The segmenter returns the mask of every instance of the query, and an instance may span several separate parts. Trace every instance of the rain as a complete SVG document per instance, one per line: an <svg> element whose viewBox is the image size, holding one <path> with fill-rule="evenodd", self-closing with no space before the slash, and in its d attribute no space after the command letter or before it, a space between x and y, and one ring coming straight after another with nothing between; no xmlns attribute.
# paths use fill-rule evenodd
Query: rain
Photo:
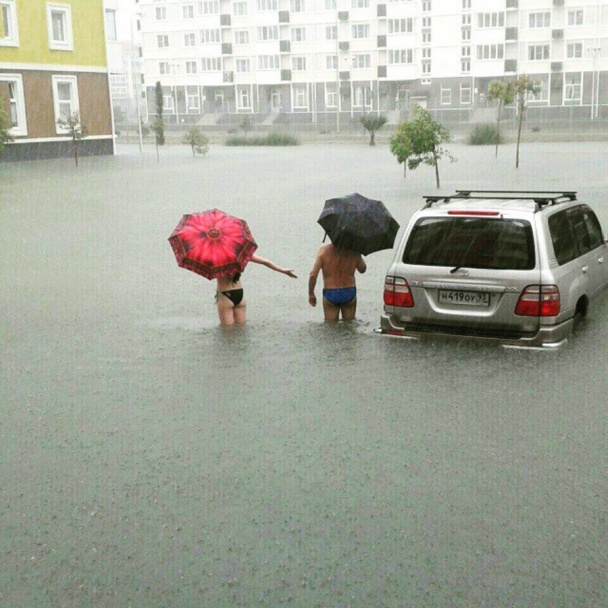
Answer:
<svg viewBox="0 0 608 608"><path fill-rule="evenodd" d="M316 221L326 199L356 192L382 201L402 227L435 189L431 167L408 173L407 180L382 140L372 148L364 135L349 142L317 143L311 140L290 148L232 148L213 143L206 158L193 157L186 145L164 145L158 162L153 146L119 145L116 156L82 158L77 169L70 158L2 164L0 286L2 365L1 371L0 604L7 606L213 606L417 606L600 606L608 603L606 572L606 377L603 363L608 332L608 309L602 301L564 348L554 352L511 350L465 341L411 341L378 335L384 275L392 256L390 249L367 256L368 272L358 278L359 300L356 323L331 325L307 302L307 276L324 233ZM608 225L605 197L607 144L594 142L523 143L521 168L513 169L514 145L503 145L497 160L489 148L451 144L457 162L442 164L442 192L458 188L573 189L596 210L605 231ZM249 317L245 327L219 327L212 282L178 267L167 239L181 215L215 207L246 219L263 256L296 270L297 281L252 264L242 273Z"/></svg>

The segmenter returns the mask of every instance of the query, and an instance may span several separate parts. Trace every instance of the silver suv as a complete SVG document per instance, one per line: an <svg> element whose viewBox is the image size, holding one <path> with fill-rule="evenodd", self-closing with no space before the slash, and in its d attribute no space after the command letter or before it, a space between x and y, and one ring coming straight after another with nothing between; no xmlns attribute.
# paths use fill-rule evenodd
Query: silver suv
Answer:
<svg viewBox="0 0 608 608"><path fill-rule="evenodd" d="M563 344L571 333L575 320L584 315L608 285L608 247L596 215L589 206L577 200L576 192L534 191L459 191L449 196L426 196L424 208L415 213L395 250L394 258L387 272L384 289L384 313L381 318L380 332L400 336L419 337L430 333L497 339L506 346L554 347Z"/></svg>

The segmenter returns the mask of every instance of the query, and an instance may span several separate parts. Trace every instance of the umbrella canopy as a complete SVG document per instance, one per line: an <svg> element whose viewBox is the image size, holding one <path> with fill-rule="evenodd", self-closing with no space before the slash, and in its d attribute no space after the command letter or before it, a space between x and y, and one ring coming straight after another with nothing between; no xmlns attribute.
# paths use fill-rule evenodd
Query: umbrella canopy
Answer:
<svg viewBox="0 0 608 608"><path fill-rule="evenodd" d="M344 247L365 255L378 251L392 248L397 233L399 229L399 225L389 212L381 201L370 199L357 193L327 200L318 222L325 230L334 245Z"/></svg>
<svg viewBox="0 0 608 608"><path fill-rule="evenodd" d="M252 257L257 247L247 224L244 220L228 215L218 209L213 209L204 212L184 215L168 239L177 260L178 265L210 279L232 275L243 270Z"/></svg>

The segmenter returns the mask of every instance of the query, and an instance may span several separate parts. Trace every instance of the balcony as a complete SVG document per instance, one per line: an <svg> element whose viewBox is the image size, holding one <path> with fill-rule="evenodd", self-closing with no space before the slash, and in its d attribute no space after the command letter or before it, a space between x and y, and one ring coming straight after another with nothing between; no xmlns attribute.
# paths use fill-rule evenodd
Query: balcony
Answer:
<svg viewBox="0 0 608 608"><path fill-rule="evenodd" d="M280 52L283 53L289 53L290 51L290 41L288 40L281 40L280 43Z"/></svg>
<svg viewBox="0 0 608 608"><path fill-rule="evenodd" d="M232 43L222 43L221 47L221 51L223 55L231 55L233 51L232 50Z"/></svg>
<svg viewBox="0 0 608 608"><path fill-rule="evenodd" d="M343 71L339 72L339 79L345 81L346 81L350 80L350 72L348 71Z"/></svg>
<svg viewBox="0 0 608 608"><path fill-rule="evenodd" d="M551 71L554 72L561 72L563 69L563 63L561 62L551 62Z"/></svg>
<svg viewBox="0 0 608 608"><path fill-rule="evenodd" d="M553 30L552 31L552 39L557 40L559 40L563 39L564 35L564 30L562 29L555 29Z"/></svg>
<svg viewBox="0 0 608 608"><path fill-rule="evenodd" d="M281 81L291 81L292 79L292 73L290 69L282 69L281 72Z"/></svg>
<svg viewBox="0 0 608 608"><path fill-rule="evenodd" d="M387 39L386 35L379 35L377 38L377 48L385 48L387 45Z"/></svg>
<svg viewBox="0 0 608 608"><path fill-rule="evenodd" d="M220 26L230 26L231 24L231 15L229 14L221 14L220 17Z"/></svg>
<svg viewBox="0 0 608 608"><path fill-rule="evenodd" d="M507 0L506 3L506 8L509 9L517 9L518 7L518 0Z"/></svg>
<svg viewBox="0 0 608 608"><path fill-rule="evenodd" d="M377 7L377 16L380 17L385 17L387 14L387 8L386 4L378 4Z"/></svg>
<svg viewBox="0 0 608 608"><path fill-rule="evenodd" d="M518 28L516 27L507 27L505 31L505 40L508 41L517 41L518 39Z"/></svg>
<svg viewBox="0 0 608 608"><path fill-rule="evenodd" d="M378 78L383 78L387 77L387 66L378 66L377 70L378 70L377 74Z"/></svg>
<svg viewBox="0 0 608 608"><path fill-rule="evenodd" d="M279 19L279 23L289 23L290 21L290 15L289 11L279 11L279 16L278 14Z"/></svg>
<svg viewBox="0 0 608 608"><path fill-rule="evenodd" d="M517 60L513 59L507 59L506 61L505 59L504 67L505 73L513 73L517 72Z"/></svg>
<svg viewBox="0 0 608 608"><path fill-rule="evenodd" d="M564 0L553 0L553 6L558 7L563 7L564 5Z"/></svg>
<svg viewBox="0 0 608 608"><path fill-rule="evenodd" d="M224 71L223 74L223 82L226 83L232 83L234 80L234 73L231 71Z"/></svg>
<svg viewBox="0 0 608 608"><path fill-rule="evenodd" d="M349 12L347 11L339 11L338 14L338 19L341 21L348 21L349 17Z"/></svg>
<svg viewBox="0 0 608 608"><path fill-rule="evenodd" d="M349 42L347 41L342 41L344 42L339 42L339 50L342 51L348 51L349 49Z"/></svg>

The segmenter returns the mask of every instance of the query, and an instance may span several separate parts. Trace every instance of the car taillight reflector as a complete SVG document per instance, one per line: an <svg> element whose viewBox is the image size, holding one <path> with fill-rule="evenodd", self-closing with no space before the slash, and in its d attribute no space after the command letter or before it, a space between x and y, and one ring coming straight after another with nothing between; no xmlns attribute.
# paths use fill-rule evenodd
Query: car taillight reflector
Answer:
<svg viewBox="0 0 608 608"><path fill-rule="evenodd" d="M559 291L556 285L530 285L524 289L516 305L515 314L525 316L538 316L545 317L558 315L560 311L560 296Z"/></svg>
<svg viewBox="0 0 608 608"><path fill-rule="evenodd" d="M465 210L450 210L447 215L468 216L498 216L500 212L496 211L491 211L479 210L475 211Z"/></svg>
<svg viewBox="0 0 608 608"><path fill-rule="evenodd" d="M413 297L407 281L403 278L399 277L387 276L385 280L384 295L383 297L385 306L406 307L414 307L414 302Z"/></svg>

